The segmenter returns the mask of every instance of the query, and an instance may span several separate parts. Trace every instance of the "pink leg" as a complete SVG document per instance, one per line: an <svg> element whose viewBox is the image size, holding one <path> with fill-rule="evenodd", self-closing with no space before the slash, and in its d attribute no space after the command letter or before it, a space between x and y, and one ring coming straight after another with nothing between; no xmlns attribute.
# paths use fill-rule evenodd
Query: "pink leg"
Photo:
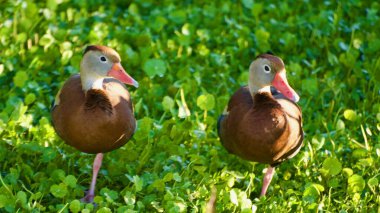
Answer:
<svg viewBox="0 0 380 213"><path fill-rule="evenodd" d="M103 153L98 153L95 158L93 164L93 174L91 183L89 191L85 194L87 195L80 200L84 202L90 203L93 201L95 194L95 189L97 177L99 171L102 164L103 157Z"/></svg>
<svg viewBox="0 0 380 213"><path fill-rule="evenodd" d="M275 168L270 166L267 169L267 171L263 179L263 183L262 190L260 196L260 197L265 196L266 192L271 181L275 171Z"/></svg>

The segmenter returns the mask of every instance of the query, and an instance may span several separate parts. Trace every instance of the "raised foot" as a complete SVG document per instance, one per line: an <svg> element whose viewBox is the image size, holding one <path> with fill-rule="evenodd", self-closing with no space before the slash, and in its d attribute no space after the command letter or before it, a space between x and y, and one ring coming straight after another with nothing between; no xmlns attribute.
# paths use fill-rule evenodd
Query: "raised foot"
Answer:
<svg viewBox="0 0 380 213"><path fill-rule="evenodd" d="M81 199L81 202L88 203L93 203L93 202L95 195L94 194L86 193L86 196Z"/></svg>

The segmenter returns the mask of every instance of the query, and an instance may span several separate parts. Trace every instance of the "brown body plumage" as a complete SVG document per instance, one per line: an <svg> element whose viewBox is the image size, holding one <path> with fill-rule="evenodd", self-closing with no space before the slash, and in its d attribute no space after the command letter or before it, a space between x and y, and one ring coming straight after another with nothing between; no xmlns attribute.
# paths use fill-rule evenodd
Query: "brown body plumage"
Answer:
<svg viewBox="0 0 380 213"><path fill-rule="evenodd" d="M136 122L134 117L131 99L126 87L117 80L109 78L104 80L103 84L104 90L92 89L88 90L87 93L83 92L79 75L74 75L67 80L60 93L60 103L53 108L52 113L52 117L54 126L59 136L68 144L83 152L90 153L103 153L111 151L118 148L126 143L134 133L136 126Z"/></svg>
<svg viewBox="0 0 380 213"><path fill-rule="evenodd" d="M302 126L302 115L299 107L293 102L280 95L274 97L270 94L266 93L259 93L252 97L249 91L248 87L242 87L233 95L228 105L228 115L222 116L220 123L220 130L219 132L222 144L230 152L237 155L242 158L248 160L268 164L274 166L295 155L299 150L302 144L303 137Z"/></svg>

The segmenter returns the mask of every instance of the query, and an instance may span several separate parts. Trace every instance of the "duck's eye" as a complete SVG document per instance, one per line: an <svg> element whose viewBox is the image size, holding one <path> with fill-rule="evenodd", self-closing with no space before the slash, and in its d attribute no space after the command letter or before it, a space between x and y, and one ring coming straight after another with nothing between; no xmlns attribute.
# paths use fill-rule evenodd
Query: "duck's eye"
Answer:
<svg viewBox="0 0 380 213"><path fill-rule="evenodd" d="M269 65L264 65L263 68L265 73L270 73L271 71L271 69Z"/></svg>
<svg viewBox="0 0 380 213"><path fill-rule="evenodd" d="M101 56L100 59L101 62L106 62L107 60L105 56Z"/></svg>

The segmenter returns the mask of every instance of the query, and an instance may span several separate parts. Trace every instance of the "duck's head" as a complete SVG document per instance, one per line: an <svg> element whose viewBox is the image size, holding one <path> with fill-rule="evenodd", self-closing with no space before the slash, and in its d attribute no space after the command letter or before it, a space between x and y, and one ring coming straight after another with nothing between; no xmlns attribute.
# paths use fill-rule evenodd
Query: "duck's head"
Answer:
<svg viewBox="0 0 380 213"><path fill-rule="evenodd" d="M112 77L120 81L120 82L138 87L138 82L134 80L131 76L129 76L120 63L121 61L119 54L111 48L105 46L95 45L86 46L80 66L81 79L83 90L86 91L90 89L102 89L103 78Z"/></svg>
<svg viewBox="0 0 380 213"><path fill-rule="evenodd" d="M286 77L286 73L285 66L281 58L278 57L271 54L260 54L251 64L249 70L249 89L251 94L253 95L259 92L270 92L270 86L273 86L279 91L286 97L294 102L298 102L299 98L298 94L289 85Z"/></svg>

